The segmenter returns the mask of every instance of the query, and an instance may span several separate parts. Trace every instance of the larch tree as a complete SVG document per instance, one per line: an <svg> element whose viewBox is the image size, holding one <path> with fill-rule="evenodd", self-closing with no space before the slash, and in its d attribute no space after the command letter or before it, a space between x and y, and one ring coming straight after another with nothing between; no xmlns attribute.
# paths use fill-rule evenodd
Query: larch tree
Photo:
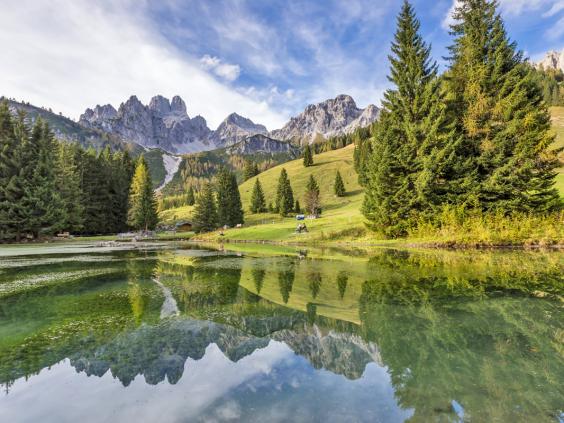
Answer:
<svg viewBox="0 0 564 423"><path fill-rule="evenodd" d="M143 156L138 161L131 185L129 199L128 225L136 229L153 230L158 223L157 204L153 187L151 176Z"/></svg>
<svg viewBox="0 0 564 423"><path fill-rule="evenodd" d="M550 150L555 138L551 131L550 115L541 89L535 81L533 71L524 60L515 43L509 40L502 19L497 10L497 2L485 0L461 0L454 13L454 22L451 33L456 37L450 49L451 67L446 77L449 94L449 111L457 123L457 133L463 139L454 146L456 161L452 168L450 176L450 190L458 194L458 201L485 211L499 211L510 213L515 211L534 212L550 211L562 207L558 193L554 187L556 172L558 165L557 152Z"/></svg>

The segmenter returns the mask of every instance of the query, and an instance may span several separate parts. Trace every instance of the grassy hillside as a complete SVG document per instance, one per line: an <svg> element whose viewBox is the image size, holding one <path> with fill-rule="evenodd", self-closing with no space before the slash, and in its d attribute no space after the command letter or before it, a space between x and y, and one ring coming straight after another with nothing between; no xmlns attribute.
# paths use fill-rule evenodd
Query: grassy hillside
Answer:
<svg viewBox="0 0 564 423"><path fill-rule="evenodd" d="M353 167L353 157L354 145L345 148L324 153L314 156L314 166L305 169L300 159L285 163L268 170L240 185L240 192L246 216L245 228L229 230L225 234L226 239L255 240L294 241L312 241L328 239L337 237L341 239L362 237L365 232L362 215L360 211L363 194L357 180L357 175ZM294 234L297 223L294 217L282 218L276 214L261 214L255 215L249 213L251 192L257 177L261 180L267 202L274 202L279 174L282 168L286 169L296 198L304 205L305 188L310 175L314 175L320 186L323 213L320 219L305 221L310 231L306 234ZM337 169L341 172L347 191L347 196L340 198L335 196L333 192L333 184ZM215 233L212 237L218 237Z"/></svg>
<svg viewBox="0 0 564 423"><path fill-rule="evenodd" d="M328 241L334 239L341 241L351 240L360 241L373 241L371 234L366 233L363 216L360 211L363 194L353 167L353 144L341 149L319 154L314 156L315 165L304 169L301 158L269 169L239 186L245 212L245 227L241 229L232 229L225 232L223 239L256 241L261 240L295 242ZM250 199L255 179L259 178L264 189L267 202L274 202L278 178L282 167L287 170L295 196L304 205L305 186L310 175L314 175L318 181L321 189L321 199L323 213L320 219L305 221L310 232L306 234L295 234L296 221L294 217L282 218L275 214L249 214ZM564 107L551 108L557 138L556 147L564 147ZM191 218L192 207L164 211L160 216L167 222ZM341 171L348 194L342 198L335 197L333 193L334 178L337 170ZM564 198L564 166L557 177L557 185ZM221 238L217 232L203 236L203 238L212 240ZM542 233L534 236L542 238ZM395 241L383 241L390 244ZM564 152L561 156L564 161Z"/></svg>
<svg viewBox="0 0 564 423"><path fill-rule="evenodd" d="M553 127L556 133L556 142L555 144L556 148L564 148L564 107L552 107L551 110ZM564 198L564 151L560 153L560 158L563 165L559 170L559 173L557 177L557 186L560 191L562 197Z"/></svg>

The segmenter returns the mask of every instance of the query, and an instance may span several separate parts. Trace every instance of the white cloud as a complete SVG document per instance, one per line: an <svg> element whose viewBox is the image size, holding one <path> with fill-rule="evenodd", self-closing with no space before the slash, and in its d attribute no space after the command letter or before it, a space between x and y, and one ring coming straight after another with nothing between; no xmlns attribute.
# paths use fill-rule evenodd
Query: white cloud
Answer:
<svg viewBox="0 0 564 423"><path fill-rule="evenodd" d="M500 9L503 14L510 16L518 16L528 11L533 11L542 9L547 11L541 16L546 17L550 17L555 15L564 9L564 0L499 0ZM442 27L447 30L451 27L449 26L454 23L453 13L459 4L459 0L453 0L450 8L442 22Z"/></svg>
<svg viewBox="0 0 564 423"><path fill-rule="evenodd" d="M545 32L545 35L548 40L555 41L561 40L564 35L564 16L563 16L554 24L552 28L551 28Z"/></svg>
<svg viewBox="0 0 564 423"><path fill-rule="evenodd" d="M213 57L209 55L205 55L199 60L205 70L211 70L215 74L220 77L230 82L235 81L239 77L241 70L239 65L236 65L225 63L217 57Z"/></svg>
<svg viewBox="0 0 564 423"><path fill-rule="evenodd" d="M158 32L145 16L144 3L131 0L112 1L58 0L43 2L32 0L5 0L0 15L0 46L3 56L0 66L0 94L48 107L75 118L86 108L98 104L118 104L134 93L145 103L156 93L169 97L178 94L185 98L190 115L202 114L213 128L228 114L235 111L271 128L280 127L288 117L279 114L265 102L257 101L218 81L202 68L198 59L187 56L172 45ZM240 71L239 66L219 62L213 73L229 81L236 78Z"/></svg>
<svg viewBox="0 0 564 423"><path fill-rule="evenodd" d="M561 11L564 10L564 0L559 0L561 1L558 1L554 4L552 6L548 11L543 14L543 17L551 17L557 14Z"/></svg>

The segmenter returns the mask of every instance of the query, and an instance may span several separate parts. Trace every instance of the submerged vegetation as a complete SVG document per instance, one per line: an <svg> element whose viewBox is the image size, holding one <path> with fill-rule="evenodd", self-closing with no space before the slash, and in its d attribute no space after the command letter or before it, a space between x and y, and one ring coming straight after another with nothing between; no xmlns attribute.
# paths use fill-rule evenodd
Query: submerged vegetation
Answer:
<svg viewBox="0 0 564 423"><path fill-rule="evenodd" d="M283 367L275 361L260 390L247 391L248 382L228 388L230 398L244 398L248 405L269 396L272 385L281 386L305 372L310 382L301 390L299 383L291 387L302 408L311 402L300 400L308 392L330 389L313 402L329 408L334 391L353 389L355 381L384 383L394 393L388 407L399 407L422 421L433 420L437 415L454 416L458 410L451 403L453 394L465 414L484 421L557 421L562 404L559 309L564 291L561 277L564 264L561 253L528 252L436 251L301 249L248 244L240 247L228 245L232 252L205 249L114 252L85 256L52 255L48 247L38 247L36 254L3 260L0 270L17 269L10 284L44 275L51 281L48 286L38 283L35 289L15 289L3 297L0 319L0 382L8 393L0 398L3 410L12 406L20 384L33 392L35 375L41 372L57 379L56 367L69 366L73 372L64 376L66 383L76 383L77 392L96 400L99 390L86 389L76 372L99 378L128 387L131 383L155 385L152 396L165 386L170 407L178 406L171 393L197 381L196 365L208 365L217 346L232 368L247 363L259 365L267 356L280 357ZM268 406L285 402L284 391L274 391ZM364 383L362 391L374 398L374 384ZM365 407L351 407L350 413L363 415ZM267 413L246 405L244 412ZM282 345L292 354L279 356ZM178 315L166 314L170 303ZM90 269L104 274L91 278ZM368 400L367 407L382 408ZM332 374L342 376L327 383ZM191 357L189 372L184 363ZM387 369L374 376L375 369Z"/></svg>

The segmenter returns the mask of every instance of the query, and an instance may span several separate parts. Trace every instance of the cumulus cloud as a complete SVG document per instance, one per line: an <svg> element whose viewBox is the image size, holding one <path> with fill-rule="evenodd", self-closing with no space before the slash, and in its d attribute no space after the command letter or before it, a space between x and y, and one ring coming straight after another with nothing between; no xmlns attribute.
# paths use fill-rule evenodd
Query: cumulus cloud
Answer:
<svg viewBox="0 0 564 423"><path fill-rule="evenodd" d="M217 57L213 57L209 55L205 55L199 60L203 68L207 70L211 70L215 74L220 77L231 82L235 80L239 77L241 70L239 65L236 65L225 63Z"/></svg>
<svg viewBox="0 0 564 423"><path fill-rule="evenodd" d="M40 2L33 0L5 0L0 15L0 46L3 56L0 66L0 94L48 107L75 118L86 108L98 104L110 103L117 105L134 93L145 103L156 93L170 97L178 93L187 101L189 115L202 114L212 126L216 125L230 113L236 111L271 128L280 127L286 119L265 102L258 101L222 83L203 68L199 60L178 49L164 38L148 17L144 8L147 3L130 0L111 1L59 0ZM227 81L235 80L240 72L239 66L223 63L219 59L213 70L214 74Z"/></svg>

